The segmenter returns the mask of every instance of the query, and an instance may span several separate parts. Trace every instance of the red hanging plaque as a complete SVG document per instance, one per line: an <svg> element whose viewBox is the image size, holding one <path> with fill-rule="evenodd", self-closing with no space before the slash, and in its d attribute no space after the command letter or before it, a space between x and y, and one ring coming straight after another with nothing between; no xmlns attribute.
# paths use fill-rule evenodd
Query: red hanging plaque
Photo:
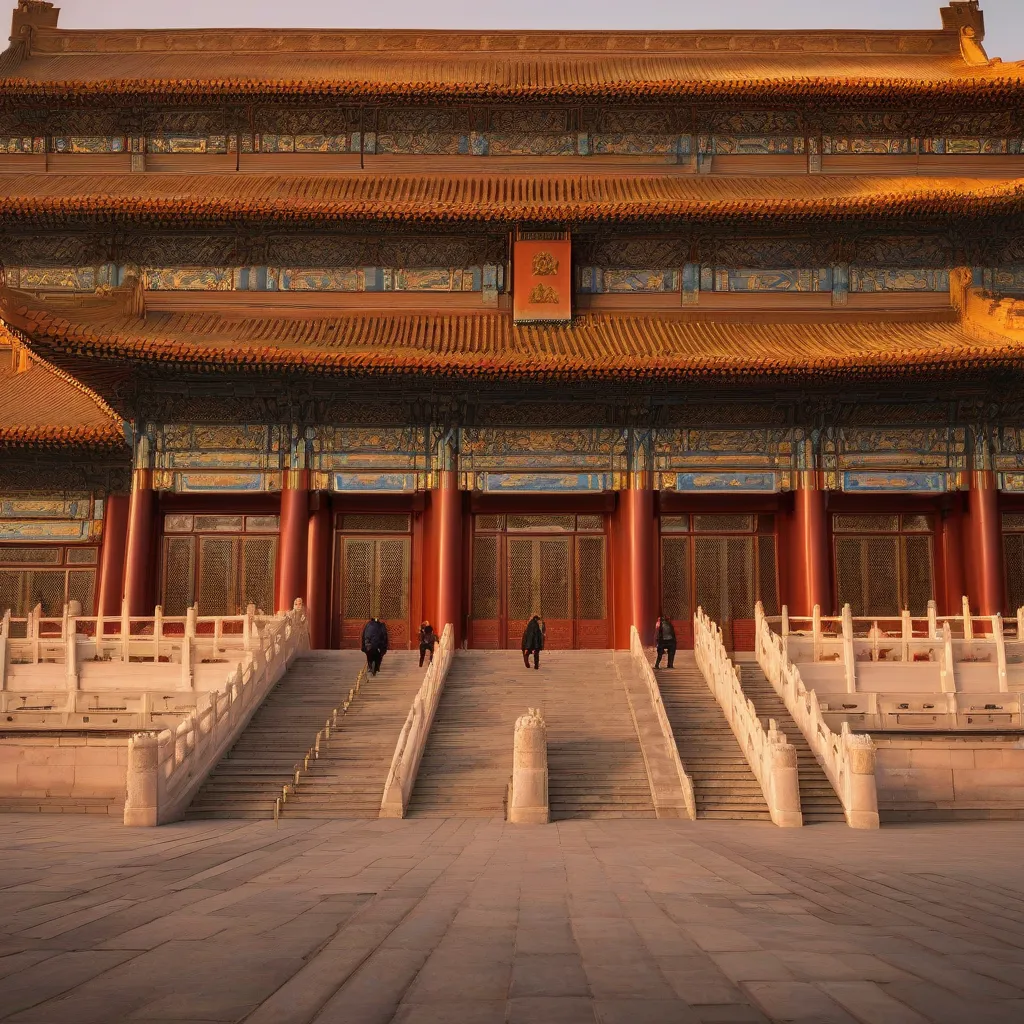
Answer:
<svg viewBox="0 0 1024 1024"><path fill-rule="evenodd" d="M518 240L514 243L513 294L513 318L515 323L546 322L569 322L572 318L572 288L571 243L569 239L554 240Z"/></svg>

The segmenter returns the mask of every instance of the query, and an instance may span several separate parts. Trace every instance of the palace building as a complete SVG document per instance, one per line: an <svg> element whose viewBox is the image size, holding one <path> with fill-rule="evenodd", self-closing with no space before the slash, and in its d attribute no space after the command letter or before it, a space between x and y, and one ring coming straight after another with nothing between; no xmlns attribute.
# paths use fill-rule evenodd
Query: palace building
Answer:
<svg viewBox="0 0 1024 1024"><path fill-rule="evenodd" d="M649 640L660 611L692 642L692 613L703 606L739 651L753 647L754 610L877 615L959 613L963 595L982 616L1024 604L1024 65L988 57L977 0L943 6L940 27L899 31L594 32L263 30L66 30L50 2L19 0L0 74L0 612L56 614L73 599L85 614L180 615L282 610L306 601L314 647L353 647L371 613L386 620L395 646L413 645L420 620L453 624L457 642L472 648L516 648L531 612L544 615L552 648L626 648L634 623Z"/></svg>

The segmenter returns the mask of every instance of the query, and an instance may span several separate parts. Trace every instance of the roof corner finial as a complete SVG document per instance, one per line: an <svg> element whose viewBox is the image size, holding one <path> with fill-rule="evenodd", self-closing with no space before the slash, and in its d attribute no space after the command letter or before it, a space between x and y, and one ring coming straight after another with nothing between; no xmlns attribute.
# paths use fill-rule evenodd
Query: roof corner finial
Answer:
<svg viewBox="0 0 1024 1024"><path fill-rule="evenodd" d="M47 0L18 0L18 4L13 13L10 41L15 43L30 36L32 29L37 28L53 28L57 27L60 10Z"/></svg>
<svg viewBox="0 0 1024 1024"><path fill-rule="evenodd" d="M951 0L949 5L940 9L943 29L947 31L958 31L961 51L964 61L970 65L988 64L990 60L982 44L985 36L984 14L979 5L979 0Z"/></svg>

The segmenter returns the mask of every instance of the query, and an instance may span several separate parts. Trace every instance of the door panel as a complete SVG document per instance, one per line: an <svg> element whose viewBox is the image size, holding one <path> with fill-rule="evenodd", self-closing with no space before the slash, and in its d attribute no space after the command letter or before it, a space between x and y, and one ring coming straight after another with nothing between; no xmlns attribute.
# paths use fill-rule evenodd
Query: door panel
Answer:
<svg viewBox="0 0 1024 1024"><path fill-rule="evenodd" d="M721 627L726 645L733 650L754 650L754 605L761 599L767 614L778 614L776 540L772 533L755 531L754 517L745 516L694 516L694 533L680 531L680 523L689 528L690 517L663 517L661 544L661 612L673 621L680 646L693 647L693 614L699 606ZM750 533L695 532L706 528L711 518L719 529L751 529Z"/></svg>
<svg viewBox="0 0 1024 1024"><path fill-rule="evenodd" d="M390 643L393 648L408 648L410 639L411 537L355 537L339 535L337 547L335 621L335 644L343 648L356 648L360 646L362 631L368 619L373 616L381 618L388 627Z"/></svg>
<svg viewBox="0 0 1024 1024"><path fill-rule="evenodd" d="M606 542L603 534L573 534L574 516L508 516L511 529L566 529L562 535L524 535L474 532L472 558L472 583L469 643L475 648L518 648L530 615L540 613L546 624L546 646L553 649L604 648L608 646ZM477 517L490 523L501 517ZM584 517L587 529L592 529L591 517Z"/></svg>

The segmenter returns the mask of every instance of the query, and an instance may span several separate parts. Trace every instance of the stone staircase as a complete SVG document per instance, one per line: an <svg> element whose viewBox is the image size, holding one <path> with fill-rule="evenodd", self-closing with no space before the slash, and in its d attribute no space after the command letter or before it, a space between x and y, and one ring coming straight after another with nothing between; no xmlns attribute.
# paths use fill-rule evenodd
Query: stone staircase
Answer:
<svg viewBox="0 0 1024 1024"><path fill-rule="evenodd" d="M704 819L742 819L771 821L770 814L759 783L748 763L718 703L697 667L693 652L680 650L676 654L674 670L660 669L656 673L666 712L674 733L681 760L693 783L697 817Z"/></svg>
<svg viewBox="0 0 1024 1024"><path fill-rule="evenodd" d="M737 657L736 664L740 671L742 688L746 696L753 702L761 720L774 719L778 727L797 751L800 795L804 824L846 821L842 805L824 771L817 761L802 733L775 690L753 657L741 660Z"/></svg>
<svg viewBox="0 0 1024 1024"><path fill-rule="evenodd" d="M418 667L418 651L396 651L387 653L379 675L366 679L346 715L338 720L338 728L321 748L320 754L282 810L282 818L378 818L385 785L398 738L425 671Z"/></svg>
<svg viewBox="0 0 1024 1024"><path fill-rule="evenodd" d="M295 763L301 760L334 708L340 708L366 659L359 651L317 651L298 657L253 716L248 726L202 786L186 813L186 818L272 818L275 799L280 796L282 787L293 778ZM383 684L387 675L383 673L378 678Z"/></svg>
<svg viewBox="0 0 1024 1024"><path fill-rule="evenodd" d="M656 817L647 774L619 671L631 671L628 656L608 651L543 651L540 671L524 668L519 651L458 651L455 656L422 760L408 815L474 817L502 815L506 790L511 771L515 720L530 707L540 707L548 725L549 797L552 818Z"/></svg>

